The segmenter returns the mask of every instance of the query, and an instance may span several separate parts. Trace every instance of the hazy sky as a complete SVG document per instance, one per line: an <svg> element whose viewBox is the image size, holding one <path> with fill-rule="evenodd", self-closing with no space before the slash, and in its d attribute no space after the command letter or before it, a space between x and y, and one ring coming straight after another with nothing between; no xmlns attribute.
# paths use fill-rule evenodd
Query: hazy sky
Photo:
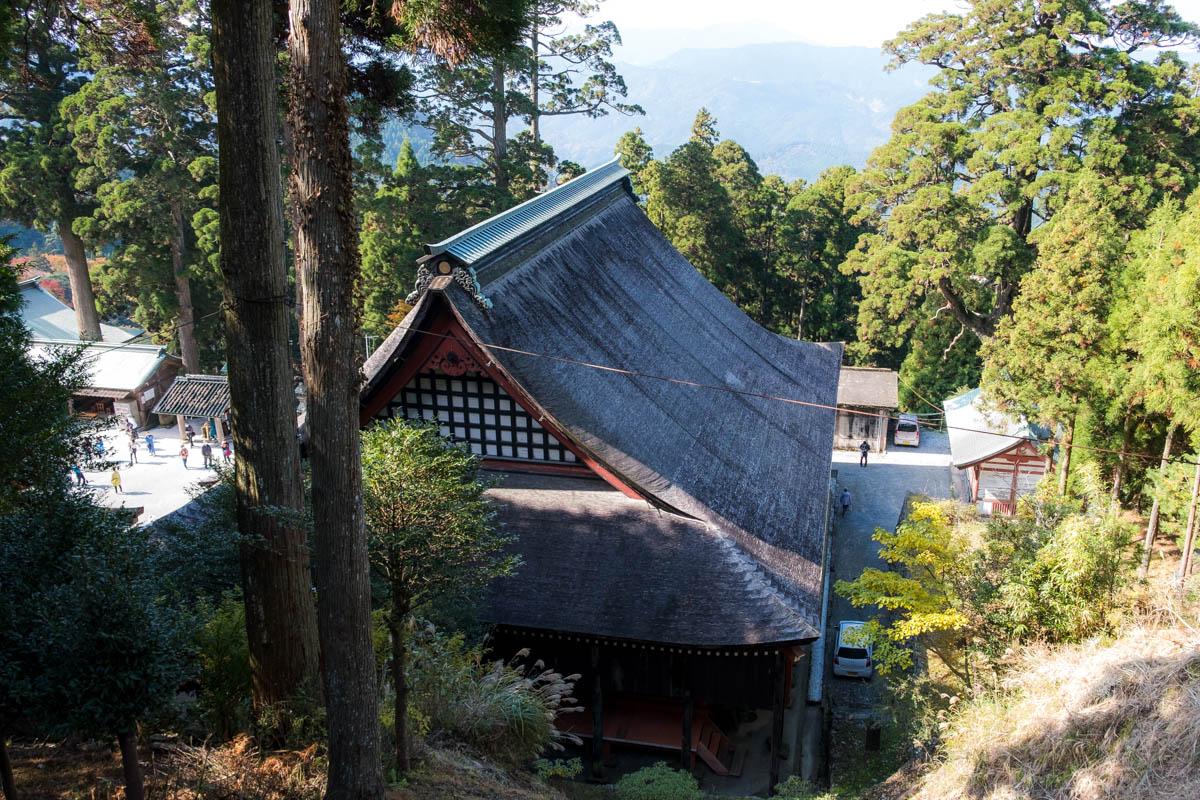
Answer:
<svg viewBox="0 0 1200 800"><path fill-rule="evenodd" d="M614 20L626 40L626 46L617 58L635 63L644 63L684 47L715 47L767 42L800 41L825 45L851 45L877 47L911 22L928 13L958 9L964 5L956 0L603 0L598 18ZM1177 0L1174 4L1185 18L1200 22L1200 0Z"/></svg>

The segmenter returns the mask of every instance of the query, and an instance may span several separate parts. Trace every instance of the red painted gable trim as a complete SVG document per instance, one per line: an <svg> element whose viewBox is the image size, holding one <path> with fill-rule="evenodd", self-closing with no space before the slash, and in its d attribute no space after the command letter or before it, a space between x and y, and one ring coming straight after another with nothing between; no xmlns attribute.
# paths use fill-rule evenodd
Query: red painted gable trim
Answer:
<svg viewBox="0 0 1200 800"><path fill-rule="evenodd" d="M561 425L543 408L478 344L452 306L443 297L435 296L428 299L439 306L427 315L420 331L414 333L414 340L408 345L407 352L399 355L400 366L391 377L361 401L360 425L365 426L424 368L439 347L450 337L473 359L481 366L485 374L503 388L530 416L534 418L590 471L627 496L636 499L651 499L594 457L569 436ZM498 468L510 468L515 471L563 474L563 467L570 469L569 465L545 464L527 461L513 462L485 459L485 464ZM572 474L580 474L581 469L574 469Z"/></svg>

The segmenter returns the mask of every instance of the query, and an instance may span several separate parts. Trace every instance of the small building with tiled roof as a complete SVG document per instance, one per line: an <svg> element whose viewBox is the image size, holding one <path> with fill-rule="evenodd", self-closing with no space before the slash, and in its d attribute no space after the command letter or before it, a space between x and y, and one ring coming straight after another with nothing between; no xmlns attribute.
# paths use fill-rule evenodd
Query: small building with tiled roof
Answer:
<svg viewBox="0 0 1200 800"><path fill-rule="evenodd" d="M362 424L391 419L436 420L444 434L474 451L497 480L491 494L499 521L515 534L520 571L494 583L481 615L494 626L493 646L508 655L523 647L566 673L582 674L577 690L588 714L572 716L573 730L592 741L593 769L600 769L600 747L625 744L676 751L687 766L703 764L718 776L740 772L746 752L732 745L748 716L768 715L771 781L800 761L800 729L812 644L823 631L822 602L830 511L831 460L841 345L797 342L759 327L707 281L657 230L638 205L625 170L614 161L435 245L421 260L410 313L367 361L361 405Z"/></svg>
<svg viewBox="0 0 1200 800"><path fill-rule="evenodd" d="M898 375L896 371L884 368L843 366L839 372L837 402L838 410L834 443L836 448L856 450L864 440L871 446L872 451L881 453L886 451L890 420L898 406Z"/></svg>
<svg viewBox="0 0 1200 800"><path fill-rule="evenodd" d="M108 324L101 323L102 340L98 342L83 341L79 338L74 310L42 287L36 278L20 283L22 321L31 332L30 353L36 358L45 357L52 351L68 348L83 348L83 359L87 368L88 382L72 399L74 411L89 416L113 416L132 419L138 427L147 423L152 407L181 369L181 360L159 345L136 343L139 333Z"/></svg>
<svg viewBox="0 0 1200 800"><path fill-rule="evenodd" d="M40 285L40 277L20 282L19 287L22 304L21 315L23 322L35 338L62 341L79 341L79 336L75 311L60 299ZM135 338L141 331L131 331L114 325L100 323L102 342L121 343Z"/></svg>

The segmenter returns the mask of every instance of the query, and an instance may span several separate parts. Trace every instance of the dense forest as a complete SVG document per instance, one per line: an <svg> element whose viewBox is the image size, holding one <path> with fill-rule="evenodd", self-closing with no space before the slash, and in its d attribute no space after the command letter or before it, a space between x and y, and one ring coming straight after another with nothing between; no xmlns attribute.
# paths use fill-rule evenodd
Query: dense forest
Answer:
<svg viewBox="0 0 1200 800"><path fill-rule="evenodd" d="M586 171L556 154L543 123L562 116L628 118L614 147L646 215L695 268L758 323L787 338L846 342L846 363L897 368L903 409L936 417L946 396L979 385L991 406L1024 416L1051 431L1059 505L1025 529L995 524L963 585L1001 569L999 552L1016 540L1103 529L1115 554L1122 512L1150 512L1139 532L1143 576L1155 538L1195 530L1194 460L1200 451L1200 72L1177 52L1200 42L1200 30L1160 0L980 0L916 21L884 46L895 66L917 64L933 73L927 93L895 115L890 137L862 166L834 166L810 182L766 174L705 108L697 109L689 139L655 154L638 127L639 99L612 63L620 33L589 0L466 0L237 2L233 0L32 0L0 7L0 219L6 268L0 288L0 349L5 369L0 426L10 451L0 479L0 764L6 796L17 797L4 751L7 734L117 736L131 798L140 798L137 726L168 718L176 686L204 675L193 723L220 740L251 729L266 748L328 741L328 797L382 797L382 763L397 783L410 770L410 726L466 740L500 763L524 765L555 741L554 712L571 700L570 679L549 670L490 664L470 637L417 624L453 619L490 578L510 572L473 459L440 461L441 441L409 430L358 435L360 359L403 319L424 247ZM94 427L64 412L85 371L77 353L39 363L28 355L15 281L21 272L62 283L86 340L100 339L100 321L132 322L180 356L187 372L229 374L238 465L209 496L211 523L189 532L193 553L165 552L161 535L135 528L60 484L69 467L93 459ZM1050 605L1109 608L1109 583L1055 593L1036 614L996 588L953 609L982 637L1075 641L1102 630L1074 616L1055 629ZM972 663L1001 657L975 640L945 658L970 688ZM297 375L306 383L308 464L300 464L293 410ZM387 132L417 121L428 137L385 162ZM945 511L927 507L927 535L965 548ZM62 272L38 275L37 253L62 252ZM1046 584L1066 580L1031 549ZM477 712L444 699L478 694ZM842 584L877 601L878 586ZM1043 596L1031 577L1022 597Z"/></svg>

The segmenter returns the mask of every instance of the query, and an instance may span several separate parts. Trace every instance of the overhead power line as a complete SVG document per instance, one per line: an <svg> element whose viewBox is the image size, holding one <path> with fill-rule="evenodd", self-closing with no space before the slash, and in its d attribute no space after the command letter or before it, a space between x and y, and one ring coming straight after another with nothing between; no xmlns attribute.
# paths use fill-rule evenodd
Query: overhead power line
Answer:
<svg viewBox="0 0 1200 800"><path fill-rule="evenodd" d="M798 406L877 418L878 414L767 393L759 392L687 379L653 374L627 368L595 363L569 357L517 348L499 344L476 341L484 350L504 352L536 358L540 358L620 375L659 381L682 386L719 391L741 396ZM1075 444L1073 450L1139 458L1145 460L1160 461L1162 456L1121 450ZM1031 437L946 424L948 430L985 434L1020 441L1029 441ZM444 339L458 339L453 335L417 328L409 328L415 332ZM1171 457L1168 462L1195 465L1196 461L1180 457ZM899 419L898 415L888 415L887 419L894 421Z"/></svg>

